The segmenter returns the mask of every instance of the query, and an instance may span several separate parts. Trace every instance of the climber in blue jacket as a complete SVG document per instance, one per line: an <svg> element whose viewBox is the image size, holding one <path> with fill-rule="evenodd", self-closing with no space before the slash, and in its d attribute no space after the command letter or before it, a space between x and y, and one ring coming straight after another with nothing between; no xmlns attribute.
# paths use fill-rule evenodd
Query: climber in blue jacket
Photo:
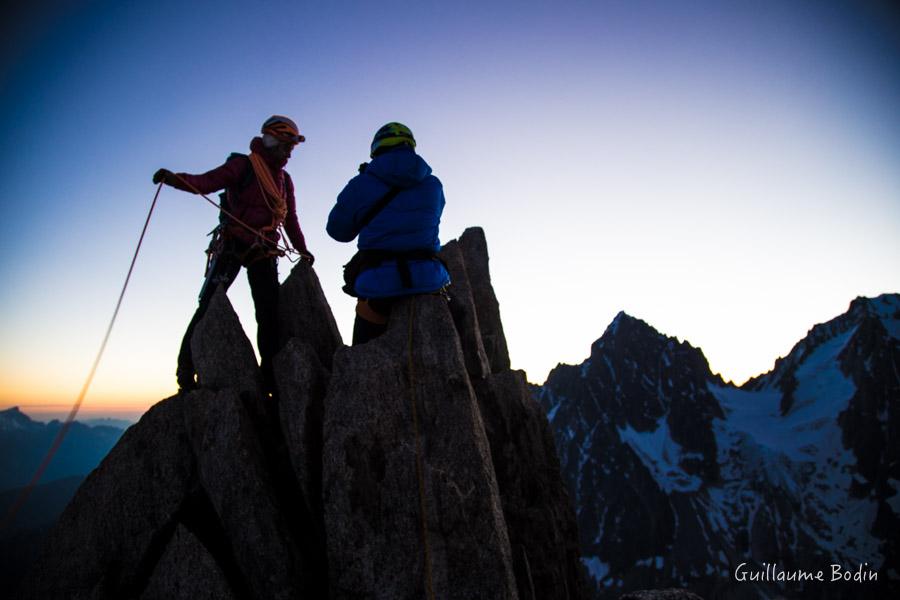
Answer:
<svg viewBox="0 0 900 600"><path fill-rule="evenodd" d="M340 242L349 242L358 236L358 251L345 268L345 292L358 298L353 336L353 345L364 343L384 332L393 300L399 297L439 291L450 283L449 273L436 255L440 251L439 224L445 201L441 182L432 174L432 169L415 151L416 142L409 128L393 121L377 130L371 145L371 162L360 166L359 174L351 179L339 195L328 219L327 231L331 237Z"/></svg>

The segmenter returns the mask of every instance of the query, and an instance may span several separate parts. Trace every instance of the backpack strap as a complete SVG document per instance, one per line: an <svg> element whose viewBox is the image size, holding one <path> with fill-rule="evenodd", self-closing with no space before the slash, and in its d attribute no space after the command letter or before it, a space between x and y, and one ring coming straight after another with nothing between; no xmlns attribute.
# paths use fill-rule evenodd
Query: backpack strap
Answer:
<svg viewBox="0 0 900 600"><path fill-rule="evenodd" d="M241 158L246 160L246 162L242 178L235 188L237 192L241 192L252 183L254 176L254 172L248 155L240 153L231 153L227 159L230 160L234 158Z"/></svg>
<svg viewBox="0 0 900 600"><path fill-rule="evenodd" d="M403 188L396 186L390 188L383 196L376 201L364 215L360 221L359 226L360 231L366 227L399 193Z"/></svg>
<svg viewBox="0 0 900 600"><path fill-rule="evenodd" d="M246 154L238 153L231 153L228 157L226 162L236 158L241 158L245 160L245 167L239 182L225 189L219 196L221 206L228 211L233 212L234 204L232 199L237 198L253 181L255 175L249 158ZM230 219L225 213L220 211L219 218L220 225L229 225Z"/></svg>

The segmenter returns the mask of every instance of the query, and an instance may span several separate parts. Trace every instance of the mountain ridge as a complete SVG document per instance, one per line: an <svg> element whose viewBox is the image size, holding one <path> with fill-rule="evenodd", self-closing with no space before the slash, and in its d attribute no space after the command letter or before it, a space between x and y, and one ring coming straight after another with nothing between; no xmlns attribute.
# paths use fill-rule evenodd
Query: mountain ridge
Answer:
<svg viewBox="0 0 900 600"><path fill-rule="evenodd" d="M551 421L567 484L575 501L585 563L602 599L645 586L688 585L702 595L741 594L760 598L785 591L769 583L739 585L729 573L745 557L750 565L779 560L789 568L812 568L828 558L882 568L882 586L896 586L898 532L897 409L900 387L896 374L899 295L887 293L872 299L856 298L844 315L814 327L773 370L739 387L712 374L701 350L660 333L644 322L621 311L593 345L590 356L579 365L558 365L543 386L532 387ZM859 589L835 587L826 590L834 597L852 597ZM622 524L633 518L648 523L643 532L632 532ZM810 587L789 590L800 597L817 597L823 590Z"/></svg>
<svg viewBox="0 0 900 600"><path fill-rule="evenodd" d="M17 406L0 411L0 491L24 486L29 482L62 426L61 422L55 419L47 423L33 420ZM44 483L70 476L83 476L96 467L122 435L123 429L106 425L88 425L75 420L43 478Z"/></svg>

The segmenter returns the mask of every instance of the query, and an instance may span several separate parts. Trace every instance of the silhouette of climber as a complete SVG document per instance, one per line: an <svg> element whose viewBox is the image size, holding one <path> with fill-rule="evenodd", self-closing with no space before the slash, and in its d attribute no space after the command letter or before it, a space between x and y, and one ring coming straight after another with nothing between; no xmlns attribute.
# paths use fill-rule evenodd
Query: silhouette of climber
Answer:
<svg viewBox="0 0 900 600"><path fill-rule="evenodd" d="M295 146L306 140L292 120L276 114L265 121L258 136L251 139L249 155L231 154L224 164L203 174L174 173L160 168L153 176L153 183L163 183L184 191L206 194L221 190L222 205L235 219L223 213L210 245L206 278L200 293L198 306L185 332L178 357L176 375L179 388L185 390L197 387L196 375L190 344L194 328L205 313L216 288L221 284L227 290L242 268L246 268L258 325L257 337L265 393L274 392L272 361L279 348L277 323L279 286L276 259L285 253L278 248L280 226L294 247L310 263L315 259L308 250L298 221L292 180L284 168Z"/></svg>

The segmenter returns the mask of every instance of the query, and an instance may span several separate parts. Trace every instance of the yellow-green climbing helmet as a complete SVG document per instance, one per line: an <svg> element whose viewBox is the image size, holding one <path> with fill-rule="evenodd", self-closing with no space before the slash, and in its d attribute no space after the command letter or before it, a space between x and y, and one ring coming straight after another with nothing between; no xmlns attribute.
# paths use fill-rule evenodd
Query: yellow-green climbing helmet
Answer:
<svg viewBox="0 0 900 600"><path fill-rule="evenodd" d="M391 122L381 127L376 133L371 144L370 157L374 158L377 150L402 144L415 148L416 142L410 129L401 123L395 122Z"/></svg>

